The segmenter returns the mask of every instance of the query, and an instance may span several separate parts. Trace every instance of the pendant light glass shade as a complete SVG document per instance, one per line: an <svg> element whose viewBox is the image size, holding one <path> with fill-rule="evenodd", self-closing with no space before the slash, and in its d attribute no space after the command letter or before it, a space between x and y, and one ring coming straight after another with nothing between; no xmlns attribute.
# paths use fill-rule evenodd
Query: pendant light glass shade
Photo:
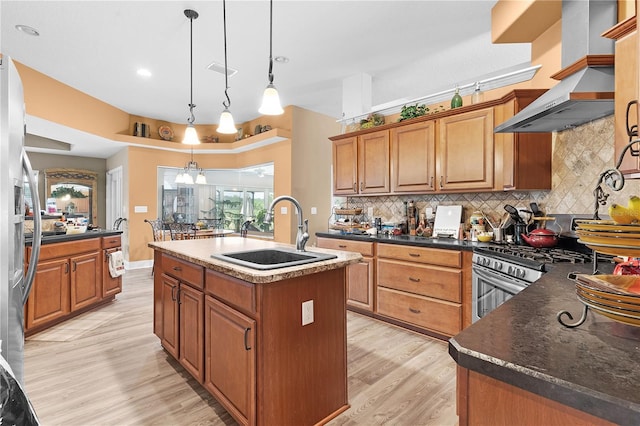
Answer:
<svg viewBox="0 0 640 426"><path fill-rule="evenodd" d="M183 172L182 171L177 174L175 179L175 183L185 183L184 176Z"/></svg>
<svg viewBox="0 0 640 426"><path fill-rule="evenodd" d="M280 115L284 113L284 111L280 103L279 95L274 85L270 83L266 88L264 92L261 108L260 106L259 111L260 113L266 115Z"/></svg>
<svg viewBox="0 0 640 426"><path fill-rule="evenodd" d="M185 172L184 177L184 183L187 185L193 185L194 183L193 177L189 174Z"/></svg>
<svg viewBox="0 0 640 426"><path fill-rule="evenodd" d="M218 129L217 127L217 132L225 134L233 134L238 132L235 126L234 120L229 110L226 107L221 114Z"/></svg>
<svg viewBox="0 0 640 426"><path fill-rule="evenodd" d="M182 143L184 144L191 145L196 145L200 144L200 140L199 139L195 128L193 124L189 123L186 128L184 138Z"/></svg>
<svg viewBox="0 0 640 426"><path fill-rule="evenodd" d="M198 175L195 182L197 184L207 184L206 177L203 171L199 171Z"/></svg>

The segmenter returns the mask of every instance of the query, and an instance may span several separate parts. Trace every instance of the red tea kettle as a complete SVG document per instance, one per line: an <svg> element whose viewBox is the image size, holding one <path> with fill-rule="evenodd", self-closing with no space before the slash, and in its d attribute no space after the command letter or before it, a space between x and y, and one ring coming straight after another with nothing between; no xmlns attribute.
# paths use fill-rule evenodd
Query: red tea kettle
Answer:
<svg viewBox="0 0 640 426"><path fill-rule="evenodd" d="M521 235L525 242L533 247L540 248L546 248L555 247L558 243L558 237L556 233L548 229L541 228L539 229L535 229L530 232L528 236L523 233Z"/></svg>

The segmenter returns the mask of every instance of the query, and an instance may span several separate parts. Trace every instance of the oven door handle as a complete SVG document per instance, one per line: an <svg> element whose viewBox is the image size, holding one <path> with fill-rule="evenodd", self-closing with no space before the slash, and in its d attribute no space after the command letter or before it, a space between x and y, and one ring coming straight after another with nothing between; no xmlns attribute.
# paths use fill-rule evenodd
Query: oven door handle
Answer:
<svg viewBox="0 0 640 426"><path fill-rule="evenodd" d="M528 286L522 281L503 275L498 278L493 271L479 265L474 264L472 268L472 273L476 273L480 277L494 286L515 295Z"/></svg>

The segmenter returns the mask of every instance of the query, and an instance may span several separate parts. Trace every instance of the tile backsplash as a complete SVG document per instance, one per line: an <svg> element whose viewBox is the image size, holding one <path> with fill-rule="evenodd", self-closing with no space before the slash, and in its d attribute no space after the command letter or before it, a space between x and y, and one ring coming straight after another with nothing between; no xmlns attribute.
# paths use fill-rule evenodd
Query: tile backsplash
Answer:
<svg viewBox="0 0 640 426"><path fill-rule="evenodd" d="M414 200L421 213L427 206L436 209L438 205L462 205L466 221L473 211L480 210L491 218L497 219L503 215L505 203L528 209L531 202L536 202L544 213L593 214L595 205L594 190L602 172L615 166L614 151L614 116L609 116L567 131L553 134L552 189L548 191L519 191L480 193L472 193L362 197L334 197L333 205L356 207L362 207L365 213L372 206L374 217L382 217L384 221L401 221L404 214L404 202ZM606 206L600 206L599 211L601 215L606 215L608 206L612 203L626 204L629 196L635 194L640 195L640 180L626 180L622 191L616 192L605 186L602 188L610 195Z"/></svg>

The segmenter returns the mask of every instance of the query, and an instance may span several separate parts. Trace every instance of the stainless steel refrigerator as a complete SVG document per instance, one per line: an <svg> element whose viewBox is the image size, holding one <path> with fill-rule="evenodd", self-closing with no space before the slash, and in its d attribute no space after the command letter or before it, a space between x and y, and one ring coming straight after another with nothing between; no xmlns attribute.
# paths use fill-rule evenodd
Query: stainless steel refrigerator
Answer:
<svg viewBox="0 0 640 426"><path fill-rule="evenodd" d="M40 208L36 182L24 147L26 128L23 86L16 68L11 58L5 55L0 60L0 296L0 354L8 363L17 381L22 385L24 378L24 306L28 297L34 277L40 250L40 237L41 233ZM32 252L25 277L25 240L24 231L25 209L25 184L30 186L34 215L34 226Z"/></svg>

